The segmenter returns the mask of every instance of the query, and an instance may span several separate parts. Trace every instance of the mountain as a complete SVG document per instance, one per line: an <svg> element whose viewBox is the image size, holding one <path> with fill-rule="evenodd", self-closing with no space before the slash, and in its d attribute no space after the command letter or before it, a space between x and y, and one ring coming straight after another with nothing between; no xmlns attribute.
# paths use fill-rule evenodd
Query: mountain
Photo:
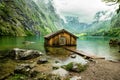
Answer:
<svg viewBox="0 0 120 80"><path fill-rule="evenodd" d="M65 23L64 20L59 17L61 16L56 13L56 9L54 5L52 0L0 0L0 36L19 36L38 35L45 35L51 32L53 32L59 29L64 28L68 30L73 33L78 34L84 33L88 35L92 35L107 36L120 36L120 16L120 12L116 11L118 12L118 14L115 13L115 11L100 11L95 14L94 21L90 23L84 23L79 21L80 17L70 16L64 16L64 17L66 21Z"/></svg>
<svg viewBox="0 0 120 80"><path fill-rule="evenodd" d="M80 33L84 31L85 29L89 27L90 26L86 23L79 22L79 17L67 16L65 16L66 24L64 21L63 24L64 28L72 32L73 33Z"/></svg>
<svg viewBox="0 0 120 80"><path fill-rule="evenodd" d="M52 3L52 0L0 0L0 36L5 36L3 35L9 36L7 35L14 36L19 36L36 35L44 35L48 33L52 32L60 28L59 26L58 28L58 24L60 27L61 25L59 21L60 21L59 15L56 14L55 9Z"/></svg>
<svg viewBox="0 0 120 80"><path fill-rule="evenodd" d="M85 33L87 35L91 35L100 36L107 35L107 31L108 33L111 28L111 18L112 20L115 15L114 11L100 11L95 14L93 22L89 23L90 24L86 23L80 22L79 17L71 16L65 16L65 18L66 22L63 22L64 26L64 28L65 28L74 33L77 34Z"/></svg>
<svg viewBox="0 0 120 80"><path fill-rule="evenodd" d="M120 12L117 14L112 18L110 28L108 32L106 32L107 37L108 36L111 36L120 37Z"/></svg>
<svg viewBox="0 0 120 80"><path fill-rule="evenodd" d="M120 20L120 12L116 14L116 12L115 11L111 12L106 11L108 12L107 13L103 15L101 15L98 21L100 23L102 23L98 26L96 26L97 28L95 28L93 29L94 31L91 35L95 35L96 37L96 35L103 36L110 36L119 37L120 35L120 22L119 24ZM97 29L98 28L99 29L97 30L95 32L95 29Z"/></svg>

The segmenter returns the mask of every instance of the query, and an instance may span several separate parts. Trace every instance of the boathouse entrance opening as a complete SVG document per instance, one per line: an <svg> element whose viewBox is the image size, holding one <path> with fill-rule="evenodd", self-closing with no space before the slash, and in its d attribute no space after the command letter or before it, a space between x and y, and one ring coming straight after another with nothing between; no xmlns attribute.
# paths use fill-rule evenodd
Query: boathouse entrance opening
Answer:
<svg viewBox="0 0 120 80"><path fill-rule="evenodd" d="M59 44L62 45L66 45L66 38L63 36L62 35L59 39Z"/></svg>

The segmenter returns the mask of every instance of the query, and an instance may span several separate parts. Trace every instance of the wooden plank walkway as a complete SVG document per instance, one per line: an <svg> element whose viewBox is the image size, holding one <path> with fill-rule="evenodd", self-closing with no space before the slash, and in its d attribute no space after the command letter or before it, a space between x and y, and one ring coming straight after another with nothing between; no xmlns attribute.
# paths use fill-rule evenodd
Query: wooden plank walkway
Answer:
<svg viewBox="0 0 120 80"><path fill-rule="evenodd" d="M105 59L105 57L100 57L95 55L91 55L79 50L76 50L65 47L62 47L67 50L75 53L85 58L86 59Z"/></svg>

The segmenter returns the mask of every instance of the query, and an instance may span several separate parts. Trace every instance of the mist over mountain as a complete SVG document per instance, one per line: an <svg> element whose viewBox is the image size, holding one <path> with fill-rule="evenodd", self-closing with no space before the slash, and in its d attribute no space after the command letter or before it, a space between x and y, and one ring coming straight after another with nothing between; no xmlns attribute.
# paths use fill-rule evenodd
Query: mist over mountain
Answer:
<svg viewBox="0 0 120 80"><path fill-rule="evenodd" d="M55 1L58 1L59 3L59 0L0 0L0 35L2 36L6 35L7 36L19 36L38 35L45 35L47 34L63 28L64 28L75 34L79 34L84 33L87 35L97 35L102 36L106 35L111 36L118 36L120 32L119 33L120 19L119 7L117 11L118 13L117 15L116 12L116 8L106 8L105 6L100 8L98 7L94 8L94 6L90 7L91 9L85 10L86 8L84 5L79 5L79 7L77 9L73 10L70 8L74 8L70 5L74 5L78 3L76 2L73 4L70 1L70 4L67 3L68 2L60 1L62 3L58 6L56 6ZM104 5L99 2L95 1L99 6L103 5L102 6ZM100 9L104 9L105 7L105 11ZM91 10L92 9L93 12L92 13ZM90 11L91 13L87 13ZM58 11L60 10L61 12ZM63 8L63 12L62 10Z"/></svg>
<svg viewBox="0 0 120 80"><path fill-rule="evenodd" d="M94 18L93 22L89 23L84 23L79 21L82 21L80 20L81 18L80 17L70 16L65 16L65 18L66 22L63 22L64 24L65 29L67 29L72 32L76 34L82 33L86 33L88 35L104 35L104 32L106 32L110 30L111 26L111 19L117 14L113 11L101 11L97 12L94 16Z"/></svg>
<svg viewBox="0 0 120 80"><path fill-rule="evenodd" d="M79 17L65 16L66 22L67 23L63 22L63 24L64 28L69 30L70 31L74 33L78 33L82 32L88 28L89 26L87 23L83 23L79 22Z"/></svg>

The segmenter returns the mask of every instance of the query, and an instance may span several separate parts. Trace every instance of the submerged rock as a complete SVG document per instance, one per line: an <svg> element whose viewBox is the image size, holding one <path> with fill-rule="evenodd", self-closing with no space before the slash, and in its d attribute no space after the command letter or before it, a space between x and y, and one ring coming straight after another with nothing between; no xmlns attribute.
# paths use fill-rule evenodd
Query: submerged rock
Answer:
<svg viewBox="0 0 120 80"><path fill-rule="evenodd" d="M26 60L38 57L41 55L42 55L42 53L36 50L29 50L23 49L15 48L9 52L9 57L13 58L11 59L22 60Z"/></svg>
<svg viewBox="0 0 120 80"><path fill-rule="evenodd" d="M48 62L49 61L45 58L41 58L43 59L39 59L37 62L37 64L43 64Z"/></svg>
<svg viewBox="0 0 120 80"><path fill-rule="evenodd" d="M23 41L25 42L21 42L25 45L27 45L35 43L36 42L27 41Z"/></svg>
<svg viewBox="0 0 120 80"><path fill-rule="evenodd" d="M55 63L60 63L60 61L58 60L56 60Z"/></svg>
<svg viewBox="0 0 120 80"><path fill-rule="evenodd" d="M29 64L21 64L17 66L16 67L14 71L15 73L19 73L24 74L29 73L31 68Z"/></svg>

